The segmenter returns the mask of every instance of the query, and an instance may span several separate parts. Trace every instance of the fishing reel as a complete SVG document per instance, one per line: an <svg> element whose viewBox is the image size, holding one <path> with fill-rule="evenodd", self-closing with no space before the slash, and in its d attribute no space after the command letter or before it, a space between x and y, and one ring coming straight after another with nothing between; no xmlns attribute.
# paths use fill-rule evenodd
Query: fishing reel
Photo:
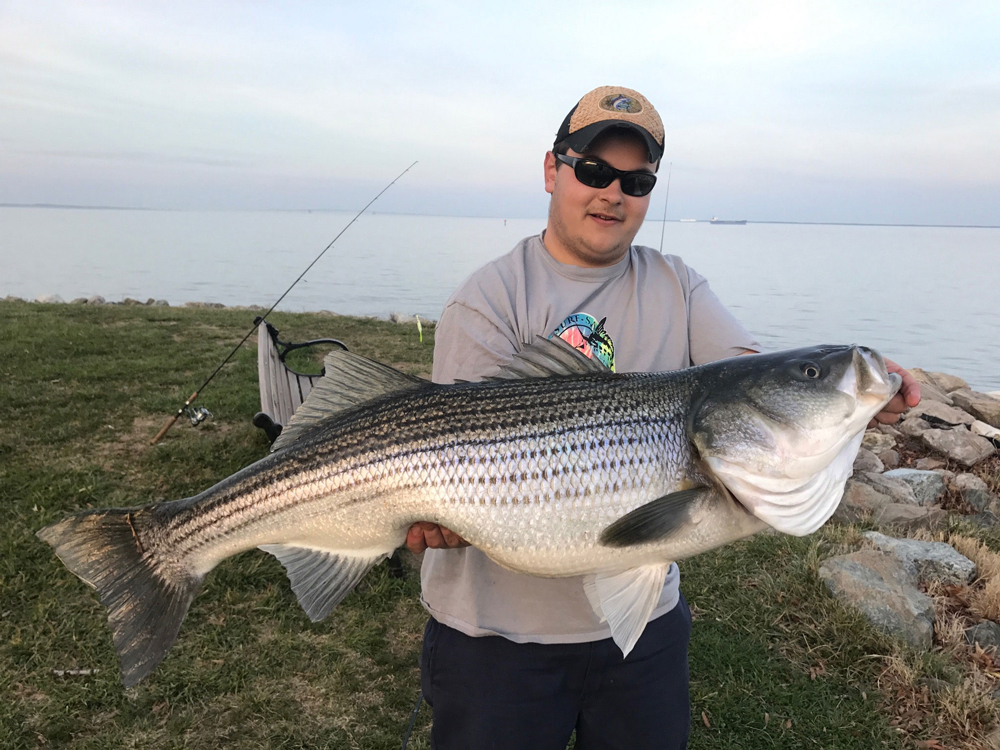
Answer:
<svg viewBox="0 0 1000 750"><path fill-rule="evenodd" d="M184 412L188 418L192 426L197 426L207 419L212 417L213 415L208 409L203 406L195 407L189 407L184 408Z"/></svg>

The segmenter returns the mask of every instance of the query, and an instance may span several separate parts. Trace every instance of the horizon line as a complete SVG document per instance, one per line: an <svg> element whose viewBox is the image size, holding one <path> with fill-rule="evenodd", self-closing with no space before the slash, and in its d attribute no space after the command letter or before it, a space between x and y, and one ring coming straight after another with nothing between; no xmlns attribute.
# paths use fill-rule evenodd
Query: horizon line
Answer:
<svg viewBox="0 0 1000 750"><path fill-rule="evenodd" d="M350 213L355 209L341 208L212 208L158 208L126 206L65 204L53 203L33 203L27 204L0 202L0 208L19 208L85 210L103 210L169 212L195 211L200 212L288 212L305 213L320 212L333 213L337 212ZM832 226L902 227L925 228L967 228L1000 229L1000 224L967 224L891 222L820 221L798 220L760 220L746 219L747 224L813 225ZM371 211L370 214L459 218L475 218L507 220L512 217L467 214L439 214L399 211ZM644 221L655 223L711 223L711 218L699 219L668 219L662 220L648 219ZM527 220L545 217L513 217L516 220Z"/></svg>

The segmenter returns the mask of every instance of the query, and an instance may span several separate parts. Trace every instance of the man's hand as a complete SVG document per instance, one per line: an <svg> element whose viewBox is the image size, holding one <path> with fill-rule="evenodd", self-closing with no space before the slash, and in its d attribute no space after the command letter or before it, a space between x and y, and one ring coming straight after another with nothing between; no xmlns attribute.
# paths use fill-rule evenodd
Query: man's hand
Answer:
<svg viewBox="0 0 1000 750"><path fill-rule="evenodd" d="M878 424L892 424L898 421L900 414L910 408L919 404L921 396L919 382L907 371L891 360L885 359L885 364L889 373L899 373L902 378L902 384L900 390L874 418L869 424L869 428Z"/></svg>
<svg viewBox="0 0 1000 750"><path fill-rule="evenodd" d="M441 549L449 549L469 546L469 543L448 528L429 522L418 522L411 525L406 538L406 546L412 554L421 554L426 548Z"/></svg>

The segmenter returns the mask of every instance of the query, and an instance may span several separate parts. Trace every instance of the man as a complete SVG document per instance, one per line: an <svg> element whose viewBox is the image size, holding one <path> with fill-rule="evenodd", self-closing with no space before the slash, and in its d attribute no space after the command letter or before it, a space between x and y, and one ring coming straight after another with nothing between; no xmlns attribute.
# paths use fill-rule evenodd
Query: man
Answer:
<svg viewBox="0 0 1000 750"><path fill-rule="evenodd" d="M449 300L437 328L433 378L436 382L473 381L494 374L533 338L558 336L619 372L672 370L759 350L759 344L722 305L705 280L679 258L631 244L645 216L664 144L663 126L653 106L637 91L603 86L585 95L566 117L544 162L545 188L552 196L546 230L473 274ZM422 568L423 603L430 613L421 661L423 692L434 713L432 740L434 748L563 750L575 728L577 748L684 748L689 726L687 649L691 616L680 592L677 565L670 568L660 600L634 650L625 660L586 598L581 578L543 579L505 571L449 530L426 522L411 527L406 543L413 553L426 552ZM906 407L898 397L880 417L889 422ZM904 387L909 399L918 398L915 381L906 374Z"/></svg>

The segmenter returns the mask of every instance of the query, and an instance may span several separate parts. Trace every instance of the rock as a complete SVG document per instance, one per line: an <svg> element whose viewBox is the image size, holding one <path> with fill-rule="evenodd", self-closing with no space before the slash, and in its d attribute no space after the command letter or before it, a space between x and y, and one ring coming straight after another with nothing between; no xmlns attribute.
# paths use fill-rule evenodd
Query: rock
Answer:
<svg viewBox="0 0 1000 750"><path fill-rule="evenodd" d="M892 425L886 424L879 424L875 427L878 431L884 434L889 435L896 439L897 441L903 437L902 433L900 433L898 429Z"/></svg>
<svg viewBox="0 0 1000 750"><path fill-rule="evenodd" d="M152 306L163 307L169 307L169 301L162 299L158 299L151 302Z"/></svg>
<svg viewBox="0 0 1000 750"><path fill-rule="evenodd" d="M896 558L873 550L863 550L851 554L827 559L819 566L819 576L833 596L842 602L858 610L876 627L885 632L900 638L914 648L928 650L932 646L934 627L934 611L931 599L916 588L916 578L913 571Z"/></svg>
<svg viewBox="0 0 1000 750"><path fill-rule="evenodd" d="M870 486L880 493L887 496L893 502L916 505L917 501L912 488L902 480L871 472L860 472L855 475L854 479Z"/></svg>
<svg viewBox="0 0 1000 750"><path fill-rule="evenodd" d="M968 388L968 383L958 376L945 373L932 371L927 373L933 379L935 383L945 391L949 393L960 388Z"/></svg>
<svg viewBox="0 0 1000 750"><path fill-rule="evenodd" d="M980 436L972 434L967 428L962 427L947 430L933 429L926 430L920 434L920 439L926 446L967 467L971 467L994 454L997 450L990 441Z"/></svg>
<svg viewBox="0 0 1000 750"><path fill-rule="evenodd" d="M865 448L861 448L856 456L853 467L855 472L863 471L881 473L885 468L882 461L873 453Z"/></svg>
<svg viewBox="0 0 1000 750"><path fill-rule="evenodd" d="M890 498L880 493L869 485L849 478L846 484L844 493L840 504L832 517L834 521L845 524L856 523L871 515L875 515L891 502Z"/></svg>
<svg viewBox="0 0 1000 750"><path fill-rule="evenodd" d="M1000 517L1000 500L991 493L986 483L976 475L969 473L962 473L955 476L951 482L951 487L958 492L966 503L979 512L989 512Z"/></svg>
<svg viewBox="0 0 1000 750"><path fill-rule="evenodd" d="M935 457L927 457L918 459L915 463L915 468L919 470L924 470L928 471L942 468L946 466L946 461Z"/></svg>
<svg viewBox="0 0 1000 750"><path fill-rule="evenodd" d="M416 324L416 320L415 316L398 312L391 312L389 315L389 320L394 323L399 324Z"/></svg>
<svg viewBox="0 0 1000 750"><path fill-rule="evenodd" d="M873 452L878 452L894 448L896 444L895 438L889 435L876 431L867 431L864 435L862 443L863 447Z"/></svg>
<svg viewBox="0 0 1000 750"><path fill-rule="evenodd" d="M1000 401L986 394L966 389L955 390L951 396L955 404L978 419L995 428L1000 428Z"/></svg>
<svg viewBox="0 0 1000 750"><path fill-rule="evenodd" d="M184 303L184 307L191 308L201 309L206 307L206 303L198 301L189 301Z"/></svg>
<svg viewBox="0 0 1000 750"><path fill-rule="evenodd" d="M127 306L135 306L143 304L143 303L136 299L130 297L126 297L121 303L122 305Z"/></svg>
<svg viewBox="0 0 1000 750"><path fill-rule="evenodd" d="M104 297L99 295L95 295L87 298L87 305L103 305L107 303Z"/></svg>
<svg viewBox="0 0 1000 750"><path fill-rule="evenodd" d="M949 470L945 469L932 469L941 476L945 483L946 487L950 487L951 483L955 477L955 473Z"/></svg>
<svg viewBox="0 0 1000 750"><path fill-rule="evenodd" d="M970 428L970 431L977 435L981 436L990 440L996 446L998 441L1000 441L1000 429L991 426L979 420L975 420Z"/></svg>
<svg viewBox="0 0 1000 750"><path fill-rule="evenodd" d="M212 302L207 302L203 304L206 308L217 309L224 309L225 307L224 303Z"/></svg>
<svg viewBox="0 0 1000 750"><path fill-rule="evenodd" d="M931 429L931 425L924 420L918 417L905 418L899 425L899 431L909 437L919 438L926 430Z"/></svg>
<svg viewBox="0 0 1000 750"><path fill-rule="evenodd" d="M23 302L27 301L22 298L12 295L7 295L4 299L5 302Z"/></svg>
<svg viewBox="0 0 1000 750"><path fill-rule="evenodd" d="M934 401L922 402L909 410L906 414L924 418L933 425L935 419L954 425L962 424L970 425L975 421L974 417L959 408L951 407L939 402Z"/></svg>
<svg viewBox="0 0 1000 750"><path fill-rule="evenodd" d="M897 503L890 503L872 514L872 520L882 526L888 526L907 531L918 529L937 530L942 529L947 525L948 513L941 508L929 507Z"/></svg>
<svg viewBox="0 0 1000 750"><path fill-rule="evenodd" d="M1000 750L1000 729L995 729L985 738L985 747L988 750Z"/></svg>
<svg viewBox="0 0 1000 750"><path fill-rule="evenodd" d="M976 565L949 545L942 542L926 542L909 539L899 539L887 536L875 531L868 531L862 535L871 541L879 550L892 554L904 563L913 566L920 581L936 581L946 584L969 584L976 578Z"/></svg>
<svg viewBox="0 0 1000 750"><path fill-rule="evenodd" d="M57 294L50 295L42 295L36 298L35 302L45 304L64 304L66 301Z"/></svg>
<svg viewBox="0 0 1000 750"><path fill-rule="evenodd" d="M79 305L83 305L87 304L87 298L83 297L79 297L72 300L71 304Z"/></svg>
<svg viewBox="0 0 1000 750"><path fill-rule="evenodd" d="M1000 647L1000 625L988 619L969 628L965 632L965 641L971 645L978 645L984 649Z"/></svg>
<svg viewBox="0 0 1000 750"><path fill-rule="evenodd" d="M1000 400L1000 390L996 391L983 392L987 395ZM8 297L7 299L10 300L10 299L19 300L20 298L13 297L15 298Z"/></svg>
<svg viewBox="0 0 1000 750"><path fill-rule="evenodd" d="M909 371L918 381L921 385L921 397L922 401L929 400L940 402L952 406L953 402L948 393L938 385L931 375L919 368L911 368Z"/></svg>
<svg viewBox="0 0 1000 750"><path fill-rule="evenodd" d="M877 454L877 458L881 461L885 469L894 469L898 467L900 463L900 457L898 452L892 448L881 452Z"/></svg>
<svg viewBox="0 0 1000 750"><path fill-rule="evenodd" d="M940 501L944 495L946 490L944 479L937 472L905 468L899 468L886 472L883 476L901 480L910 486L913 491L917 504L923 506L933 505Z"/></svg>

